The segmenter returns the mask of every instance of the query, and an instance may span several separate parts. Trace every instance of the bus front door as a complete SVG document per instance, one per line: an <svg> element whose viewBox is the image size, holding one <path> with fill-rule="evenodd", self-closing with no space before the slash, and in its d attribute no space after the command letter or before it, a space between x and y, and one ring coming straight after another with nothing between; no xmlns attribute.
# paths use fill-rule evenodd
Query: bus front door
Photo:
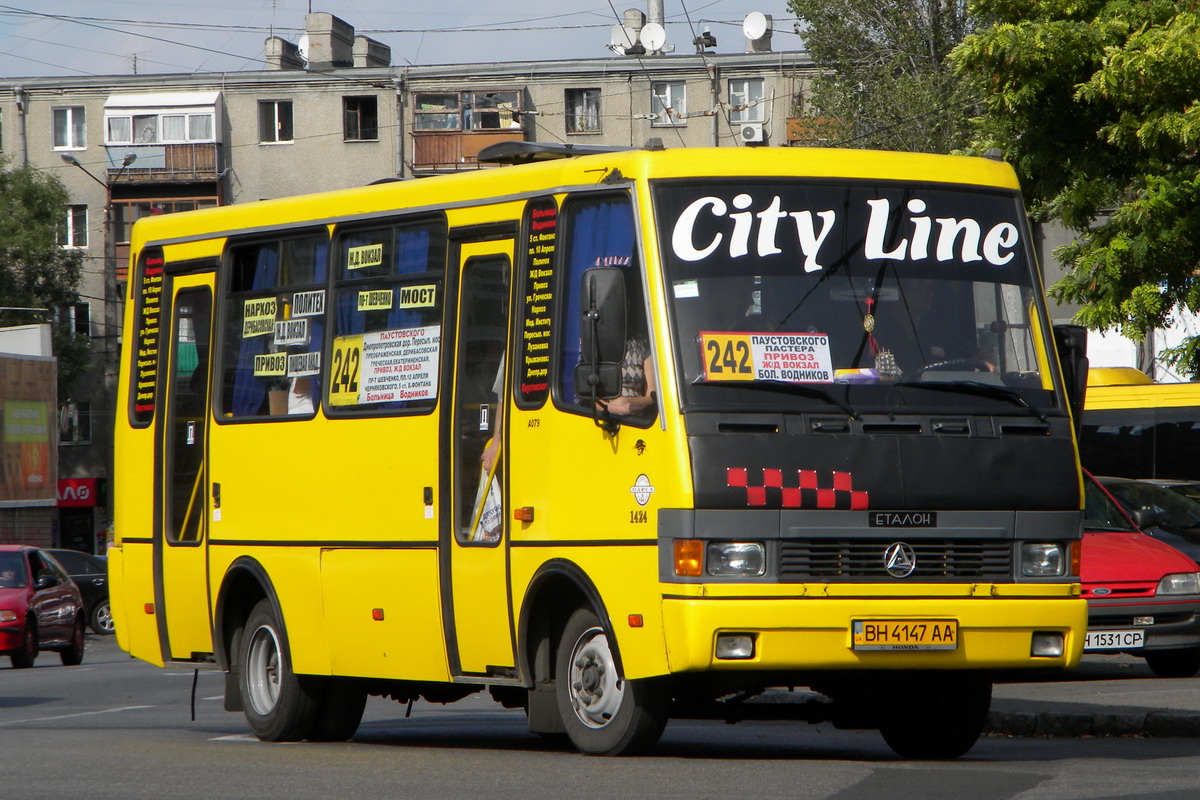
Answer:
<svg viewBox="0 0 1200 800"><path fill-rule="evenodd" d="M460 252L461 274L454 353L451 424L452 458L449 557L450 615L447 626L451 668L459 676L512 676L514 666L511 603L508 593L506 486L504 440L505 356L509 326L509 298L513 239L462 244Z"/></svg>
<svg viewBox="0 0 1200 800"><path fill-rule="evenodd" d="M158 415L159 468L155 472L163 477L156 493L156 522L154 538L156 617L164 661L190 660L212 652L208 591L207 524L207 445L213 294L213 274L176 276L164 288L169 298L161 318L169 351L164 356L169 367L161 385L165 391L165 413Z"/></svg>

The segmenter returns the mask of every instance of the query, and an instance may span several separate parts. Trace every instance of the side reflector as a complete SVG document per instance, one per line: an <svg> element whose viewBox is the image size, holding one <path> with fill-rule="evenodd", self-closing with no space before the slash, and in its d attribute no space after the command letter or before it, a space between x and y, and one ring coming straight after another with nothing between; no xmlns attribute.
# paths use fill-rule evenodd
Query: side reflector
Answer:
<svg viewBox="0 0 1200 800"><path fill-rule="evenodd" d="M700 577L703 569L704 541L680 539L674 541L674 563L675 575L683 577Z"/></svg>
<svg viewBox="0 0 1200 800"><path fill-rule="evenodd" d="M641 628L644 624L644 620L642 614L630 614L628 617L628 623L631 628Z"/></svg>
<svg viewBox="0 0 1200 800"><path fill-rule="evenodd" d="M384 610L381 608L374 608L372 611L372 616L373 620L378 621L384 620Z"/></svg>
<svg viewBox="0 0 1200 800"><path fill-rule="evenodd" d="M155 605L152 603L146 603L144 606L144 610L147 615L153 615L155 612Z"/></svg>

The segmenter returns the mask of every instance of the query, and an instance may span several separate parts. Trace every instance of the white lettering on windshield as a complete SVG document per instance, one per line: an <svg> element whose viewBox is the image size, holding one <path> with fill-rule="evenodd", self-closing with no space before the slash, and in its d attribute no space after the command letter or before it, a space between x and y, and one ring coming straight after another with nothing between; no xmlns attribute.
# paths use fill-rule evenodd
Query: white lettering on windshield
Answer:
<svg viewBox="0 0 1200 800"><path fill-rule="evenodd" d="M754 199L743 192L732 199L733 212L725 201L715 196L704 196L693 201L682 211L672 230L671 244L674 255L683 261L694 262L708 258L724 245L730 258L739 258L753 254L762 257L782 254L779 246L780 222L790 217L794 222L796 242L804 259L804 272L822 271L821 248L839 221L836 211L783 210L781 198L776 194L758 212L751 209ZM982 261L995 266L1007 265L1014 257L1014 250L1020 238L1018 227L1010 222L999 222L984 232L980 223L973 218L931 217L925 214L927 203L919 198L912 198L905 205L906 214L898 225L890 224L891 202L886 199L866 200L869 210L862 254L872 260L923 261L929 259L931 244L937 262L957 261L964 263ZM907 228L909 234L887 250L885 242L889 229ZM697 232L711 230L707 242L696 243ZM715 226L711 220L730 219L733 228Z"/></svg>

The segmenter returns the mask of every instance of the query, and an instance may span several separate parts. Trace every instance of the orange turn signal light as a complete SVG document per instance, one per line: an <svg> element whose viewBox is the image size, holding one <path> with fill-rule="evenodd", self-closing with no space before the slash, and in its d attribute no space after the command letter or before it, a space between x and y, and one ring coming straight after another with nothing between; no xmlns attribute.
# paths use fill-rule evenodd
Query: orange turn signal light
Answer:
<svg viewBox="0 0 1200 800"><path fill-rule="evenodd" d="M518 507L514 509L513 516L515 520L525 522L534 522L534 508L527 506L525 507Z"/></svg>
<svg viewBox="0 0 1200 800"><path fill-rule="evenodd" d="M145 603L144 610L147 615L153 615L155 612L155 607L154 603Z"/></svg>
<svg viewBox="0 0 1200 800"><path fill-rule="evenodd" d="M373 608L372 611L372 616L373 620L378 621L384 620L384 609L380 608Z"/></svg>
<svg viewBox="0 0 1200 800"><path fill-rule="evenodd" d="M702 575L704 551L704 542L700 540L687 540L682 539L674 541L674 567L676 575L682 577L698 577Z"/></svg>

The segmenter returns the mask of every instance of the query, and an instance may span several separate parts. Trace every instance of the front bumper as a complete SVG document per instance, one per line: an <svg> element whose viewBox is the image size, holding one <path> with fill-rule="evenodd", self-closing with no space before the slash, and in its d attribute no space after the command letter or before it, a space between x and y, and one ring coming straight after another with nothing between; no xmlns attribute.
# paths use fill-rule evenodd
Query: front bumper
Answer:
<svg viewBox="0 0 1200 800"><path fill-rule="evenodd" d="M1076 666L1081 656L1088 612L1087 603L1062 586L1045 586L1041 597L1027 587L996 584L950 587L943 585L908 586L909 596L831 596L827 587L792 587L802 591L771 597L741 595L712 596L711 590L692 597L677 595L664 597L664 624L671 672L758 670L796 671L836 669L998 669ZM852 648L852 621L861 620L956 620L959 642L954 650L863 651ZM732 660L716 657L717 636L734 633L750 634L756 642L753 658ZM1061 633L1065 648L1061 657L1034 657L1031 651L1033 633Z"/></svg>
<svg viewBox="0 0 1200 800"><path fill-rule="evenodd" d="M19 626L12 625L0 627L0 651L14 650L20 648L23 643L23 629Z"/></svg>
<svg viewBox="0 0 1200 800"><path fill-rule="evenodd" d="M1143 648L1134 652L1200 647L1200 599L1190 598L1182 601L1151 601L1136 603L1089 600L1088 629L1094 631L1139 629L1144 631L1145 637ZM1133 623L1135 617L1152 617L1155 621L1149 625Z"/></svg>

